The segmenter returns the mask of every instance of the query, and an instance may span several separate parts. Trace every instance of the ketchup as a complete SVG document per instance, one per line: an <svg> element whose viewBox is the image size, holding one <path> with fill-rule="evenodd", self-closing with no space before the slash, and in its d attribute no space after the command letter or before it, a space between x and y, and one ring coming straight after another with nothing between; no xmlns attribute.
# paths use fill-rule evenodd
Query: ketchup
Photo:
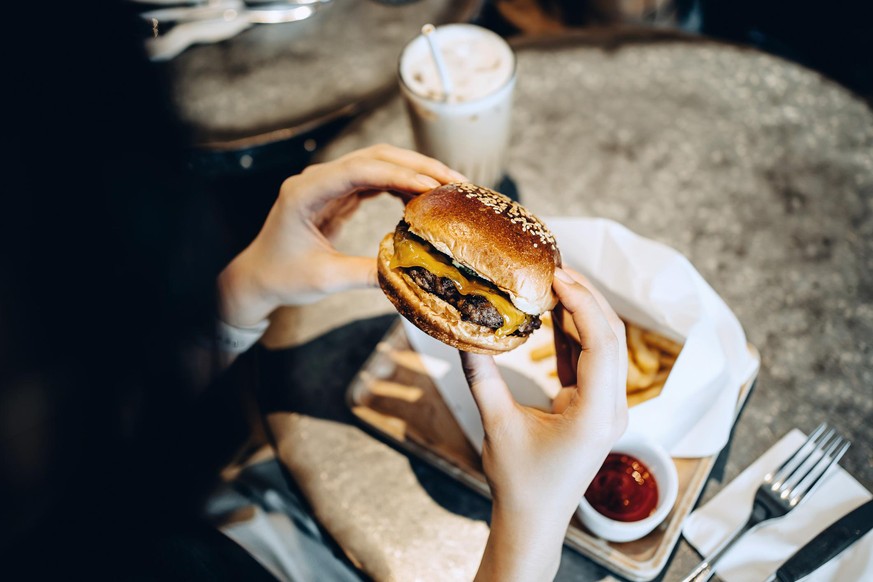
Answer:
<svg viewBox="0 0 873 582"><path fill-rule="evenodd" d="M586 499L597 512L611 519L626 522L642 520L652 514L656 507L658 498L658 489L654 478L645 465L633 456L619 453L610 453L584 495Z"/></svg>

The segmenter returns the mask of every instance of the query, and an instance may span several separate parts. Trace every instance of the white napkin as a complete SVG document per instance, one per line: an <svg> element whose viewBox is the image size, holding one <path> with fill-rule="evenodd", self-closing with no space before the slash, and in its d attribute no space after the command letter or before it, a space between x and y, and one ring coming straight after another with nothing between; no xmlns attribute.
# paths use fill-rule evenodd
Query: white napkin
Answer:
<svg viewBox="0 0 873 582"><path fill-rule="evenodd" d="M565 265L586 275L603 294L618 314L646 328L684 342L684 346L660 395L630 409L629 427L653 437L675 457L702 457L716 454L726 443L735 418L735 409L740 388L757 370L759 362L749 352L744 331L730 308L682 254L660 242L642 237L616 222L601 218L548 218L544 220L557 239Z"/></svg>
<svg viewBox="0 0 873 582"><path fill-rule="evenodd" d="M764 580L798 549L829 524L871 498L871 494L849 474L838 466L834 466L815 492L785 517L766 522L739 540L719 561L716 568L718 576L727 582L743 582L751 580ZM683 535L701 555L709 555L727 535L741 525L747 517L752 504L754 493L766 473L788 458L805 440L806 436L796 429L791 431L744 471L706 504L693 512L683 524ZM805 580L826 581L850 581L873 580L873 530L847 550L808 576Z"/></svg>

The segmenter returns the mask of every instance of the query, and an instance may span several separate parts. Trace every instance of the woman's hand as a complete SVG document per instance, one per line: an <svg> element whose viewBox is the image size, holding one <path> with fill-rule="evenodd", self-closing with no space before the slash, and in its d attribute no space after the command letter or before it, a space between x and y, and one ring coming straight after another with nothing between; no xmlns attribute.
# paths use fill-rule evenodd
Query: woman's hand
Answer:
<svg viewBox="0 0 873 582"><path fill-rule="evenodd" d="M340 254L331 243L339 229L365 198L386 191L405 199L450 182L465 181L464 177L436 160L411 151L387 145L377 145L353 152L334 161L310 166L300 174L285 180L275 203L255 240L226 267L219 277L223 319L229 324L241 327L253 326L263 320L278 306L310 303L336 291L377 285L376 262L373 257L356 257Z"/></svg>
<svg viewBox="0 0 873 582"><path fill-rule="evenodd" d="M563 538L574 511L612 446L625 430L627 422L626 392L627 354L623 324L601 295L580 275L558 269L553 286L562 308L571 316L582 343L573 362L561 362L562 380L574 375L575 385L565 387L549 413L516 404L491 357L462 353L463 366L480 412L485 432L482 460L493 498L491 532L477 579L490 580L550 580L557 571ZM568 353L566 338L555 337L559 359ZM555 318L555 330L560 327L560 318ZM576 374L565 374L569 366Z"/></svg>

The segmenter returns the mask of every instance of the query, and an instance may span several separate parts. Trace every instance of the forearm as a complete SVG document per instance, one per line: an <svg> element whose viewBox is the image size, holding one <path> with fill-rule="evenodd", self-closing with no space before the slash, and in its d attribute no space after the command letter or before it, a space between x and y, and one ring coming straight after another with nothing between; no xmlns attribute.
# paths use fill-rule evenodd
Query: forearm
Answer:
<svg viewBox="0 0 873 582"><path fill-rule="evenodd" d="M505 581L552 580L556 574L560 561L562 544L567 525L548 520L535 519L503 510L495 504L492 514L491 530L476 578L476 582Z"/></svg>

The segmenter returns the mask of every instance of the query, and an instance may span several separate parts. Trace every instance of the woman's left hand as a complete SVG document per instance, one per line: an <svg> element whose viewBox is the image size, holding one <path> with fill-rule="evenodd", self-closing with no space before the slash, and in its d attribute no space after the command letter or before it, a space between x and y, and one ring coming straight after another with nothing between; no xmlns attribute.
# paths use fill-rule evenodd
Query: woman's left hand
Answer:
<svg viewBox="0 0 873 582"><path fill-rule="evenodd" d="M558 568L562 541L571 517L613 444L625 430L627 423L625 380L627 376L627 350L623 323L596 288L578 273L557 269L553 285L560 308L569 314L580 342L578 350L566 350L556 344L560 370L573 370L560 378L565 387L553 403L553 411L547 412L519 405L514 399L493 358L462 352L462 365L481 416L485 435L482 453L483 467L493 499L491 531L476 580L545 580L553 578ZM555 318L554 330L560 327L562 320Z"/></svg>
<svg viewBox="0 0 873 582"><path fill-rule="evenodd" d="M382 144L355 151L334 161L310 166L301 173L285 180L275 203L257 237L224 269L219 278L222 306L222 318L229 324L242 327L252 326L263 320L278 306L308 304L337 291L378 285L375 258L344 255L336 250L332 243L342 224L352 215L363 199L387 191L405 200L445 183L463 181L464 177L436 160L412 151Z"/></svg>

